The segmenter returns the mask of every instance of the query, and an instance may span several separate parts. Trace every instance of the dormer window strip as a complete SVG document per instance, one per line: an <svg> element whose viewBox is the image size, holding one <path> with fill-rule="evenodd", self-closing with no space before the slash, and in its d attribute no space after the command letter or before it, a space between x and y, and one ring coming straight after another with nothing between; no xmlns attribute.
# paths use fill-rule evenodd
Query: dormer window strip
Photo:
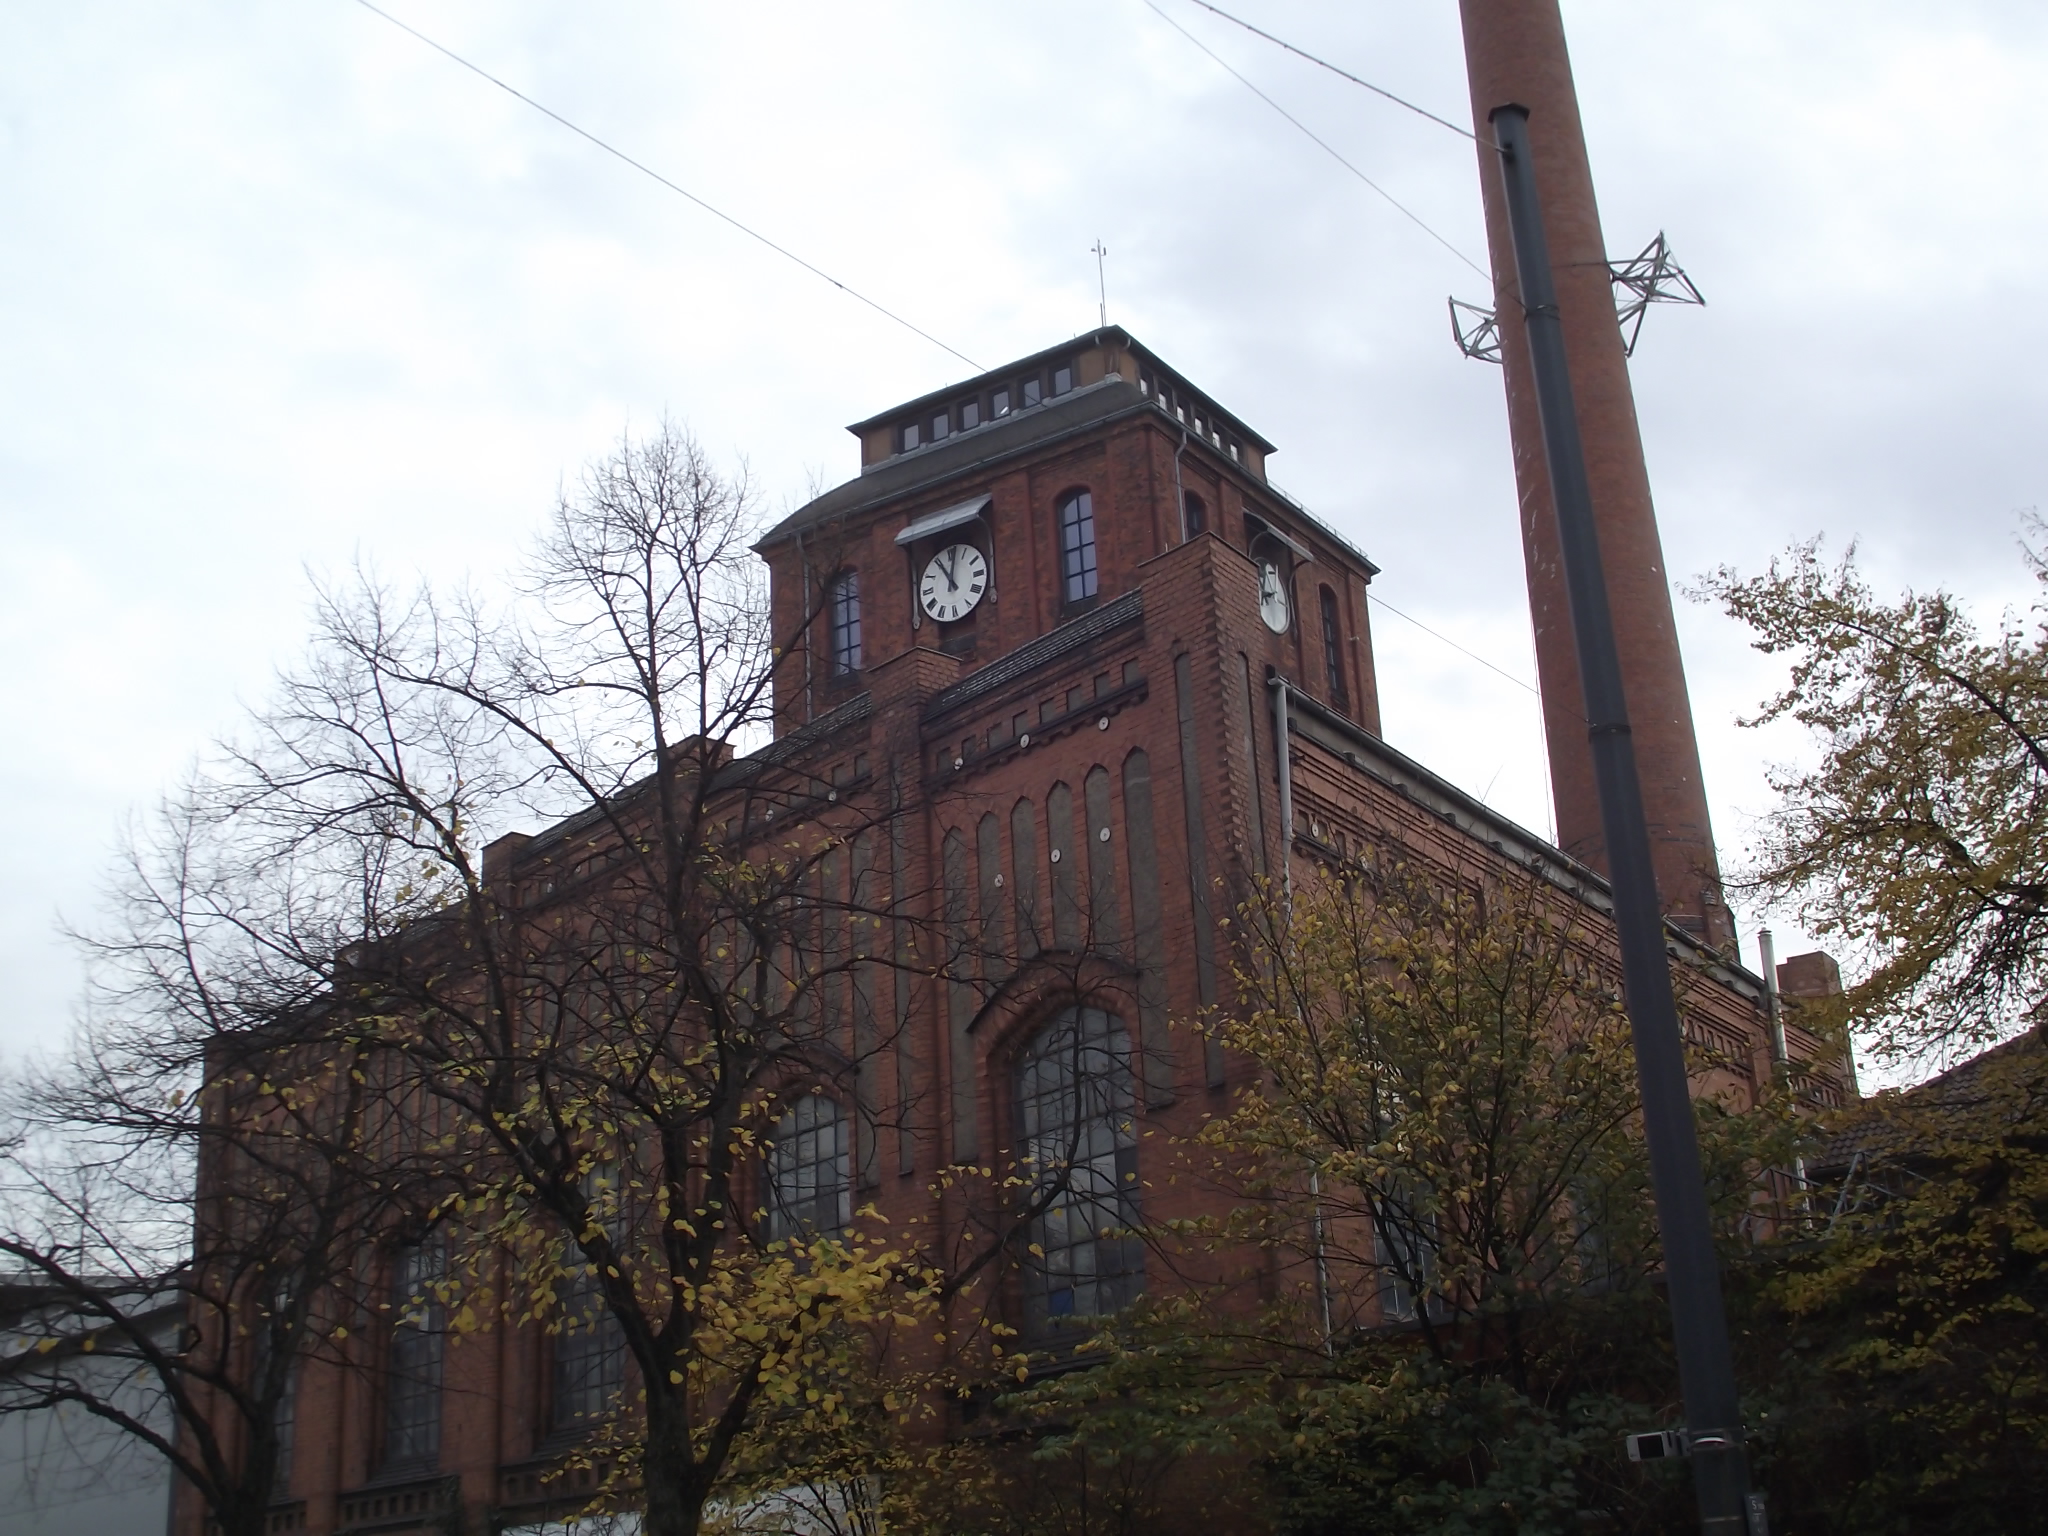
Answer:
<svg viewBox="0 0 2048 1536"><path fill-rule="evenodd" d="M1217 408L1162 371L1155 372L1141 368L1138 381L1140 392L1194 437L1206 442L1238 464L1245 463L1242 441L1233 433L1225 429Z"/></svg>
<svg viewBox="0 0 2048 1536"><path fill-rule="evenodd" d="M972 430L1069 394L1075 388L1076 370L1072 358L1053 363L1037 373L986 383L966 398L922 409L918 415L895 425L895 453L900 454L943 441L958 433Z"/></svg>

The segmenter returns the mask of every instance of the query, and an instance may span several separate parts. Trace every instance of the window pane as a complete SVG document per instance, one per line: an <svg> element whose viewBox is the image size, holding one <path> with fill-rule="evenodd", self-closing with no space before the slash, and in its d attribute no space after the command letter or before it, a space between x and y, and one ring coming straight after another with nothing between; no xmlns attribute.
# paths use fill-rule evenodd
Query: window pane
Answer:
<svg viewBox="0 0 2048 1536"><path fill-rule="evenodd" d="M272 1423L276 1444L276 1459L273 1484L273 1497L281 1499L288 1494L292 1475L296 1435L296 1397L299 1379L298 1362L294 1362L274 1407Z"/></svg>
<svg viewBox="0 0 2048 1536"><path fill-rule="evenodd" d="M1011 393L1008 387L1002 387L994 390L991 397L991 410L992 418L1000 418L1010 413L1013 407Z"/></svg>
<svg viewBox="0 0 2048 1536"><path fill-rule="evenodd" d="M1038 377L1024 379L1021 386L1021 402L1024 407L1037 406L1042 400L1042 383Z"/></svg>
<svg viewBox="0 0 2048 1536"><path fill-rule="evenodd" d="M1070 391L1073 384L1073 372L1070 365L1062 364L1052 370L1052 395L1059 396Z"/></svg>
<svg viewBox="0 0 2048 1536"><path fill-rule="evenodd" d="M842 1230L850 1218L850 1158L846 1119L836 1101L822 1094L810 1094L799 1100L777 1123L767 1161L767 1236L770 1241L787 1238L828 1236Z"/></svg>
<svg viewBox="0 0 2048 1536"><path fill-rule="evenodd" d="M1078 490L1060 502L1061 551L1065 601L1072 602L1095 596L1098 589L1095 534L1090 493Z"/></svg>
<svg viewBox="0 0 2048 1536"><path fill-rule="evenodd" d="M1185 537L1191 538L1206 531L1206 508L1201 498L1190 492L1184 496L1184 523Z"/></svg>
<svg viewBox="0 0 2048 1536"><path fill-rule="evenodd" d="M432 1466L438 1457L444 1334L442 1308L433 1288L444 1274L443 1251L439 1237L398 1249L393 1261L392 1322L387 1354L384 1459L387 1466Z"/></svg>
<svg viewBox="0 0 2048 1536"><path fill-rule="evenodd" d="M1069 1008L1033 1039L1018 1069L1019 1128L1025 1168L1034 1200L1051 1199L1033 1227L1033 1241L1041 1254L1026 1275L1027 1323L1041 1331L1065 1318L1100 1316L1123 1308L1143 1290L1142 1246L1130 1233L1138 1219L1137 1143L1128 1031L1120 1020L1099 1009Z"/></svg>
<svg viewBox="0 0 2048 1536"><path fill-rule="evenodd" d="M919 426L915 423L904 424L901 430L901 449L906 452L919 446L920 437Z"/></svg>
<svg viewBox="0 0 2048 1536"><path fill-rule="evenodd" d="M836 675L857 671L862 665L862 631L858 571L848 569L835 577L830 590L829 607L832 671Z"/></svg>
<svg viewBox="0 0 2048 1536"><path fill-rule="evenodd" d="M1327 690L1331 699L1341 706L1347 702L1342 661L1342 639L1337 601L1333 591L1325 585L1320 594Z"/></svg>
<svg viewBox="0 0 2048 1536"><path fill-rule="evenodd" d="M941 441L951 434L950 417L949 412L941 411L932 417L930 423L930 439L934 442Z"/></svg>
<svg viewBox="0 0 2048 1536"><path fill-rule="evenodd" d="M585 1265L564 1279L561 1296L562 1316L553 1343L553 1384L550 1419L556 1431L574 1431L609 1413L623 1384L625 1349L617 1320L604 1301L594 1266Z"/></svg>
<svg viewBox="0 0 2048 1536"><path fill-rule="evenodd" d="M977 426L980 421L980 405L978 400L971 399L962 403L959 408L960 427L963 431Z"/></svg>

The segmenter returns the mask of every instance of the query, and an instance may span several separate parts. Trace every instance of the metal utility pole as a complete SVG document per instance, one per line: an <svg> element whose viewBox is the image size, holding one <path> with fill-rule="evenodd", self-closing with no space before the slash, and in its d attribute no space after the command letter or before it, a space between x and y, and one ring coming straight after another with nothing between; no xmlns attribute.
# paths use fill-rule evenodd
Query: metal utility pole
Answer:
<svg viewBox="0 0 2048 1536"><path fill-rule="evenodd" d="M1691 1452L1703 1531L1708 1536L1759 1536L1761 1503L1752 1506L1733 1366L1665 941L1665 929L1622 681L1621 667L1529 141L1529 110L1512 103L1490 111L1520 287L1519 306L1526 334L1579 664L1580 681L1600 808ZM1501 324L1510 324L1517 296L1502 295Z"/></svg>

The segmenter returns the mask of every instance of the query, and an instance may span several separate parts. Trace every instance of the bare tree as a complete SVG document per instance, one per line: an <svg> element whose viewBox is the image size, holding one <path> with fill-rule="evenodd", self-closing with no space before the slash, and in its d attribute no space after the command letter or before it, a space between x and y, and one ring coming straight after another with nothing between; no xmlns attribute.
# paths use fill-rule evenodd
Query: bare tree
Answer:
<svg viewBox="0 0 2048 1536"><path fill-rule="evenodd" d="M70 1404L161 1454L226 1536L259 1536L290 1456L293 1386L309 1362L336 1363L331 1341L367 1233L386 1227L409 1198L432 1198L429 1183L379 1157L374 1129L391 1112L367 1090L370 1049L333 1006L330 975L316 960L335 946L317 932L331 893L293 864L255 865L198 795L168 805L130 849L108 926L84 940L95 961L92 1014L69 1058L16 1084L5 1102L9 1141L0 1169L0 1244L32 1306L0 1371L0 1413L44 1412Z"/></svg>
<svg viewBox="0 0 2048 1536"><path fill-rule="evenodd" d="M916 884L904 838L903 787L889 767L842 749L832 716L768 742L775 683L819 613L771 637L748 483L721 476L689 437L667 425L643 441L623 440L560 503L517 603L504 612L361 581L324 597L311 663L291 677L219 793L224 813L283 857L350 873L346 918L356 924L333 994L366 1047L396 1057L427 1102L421 1122L459 1191L434 1209L461 1254L445 1284L457 1327L502 1318L561 1330L597 1318L633 1366L583 1456L610 1476L609 1500L638 1502L653 1536L695 1531L741 1446L766 1423L854 1414L897 1320L936 1305L948 1288L931 1254L884 1242L852 1204L776 1200L764 1167L782 1126L812 1125L814 1147L846 1148L801 1115L881 1114L871 1077L907 1017L898 981L952 975L984 1006L1017 967L988 964L988 934ZM481 827L514 812L554 825L544 835L482 843ZM1015 1245L1029 1209L964 1258L970 1275ZM485 1284L497 1256L510 1253L510 1290ZM829 538L808 553L830 573Z"/></svg>
<svg viewBox="0 0 2048 1536"><path fill-rule="evenodd" d="M947 1307L1019 1254L1082 1160L1049 1142L983 1189L949 1247L918 1233L888 1241L845 1191L849 1104L859 1146L920 1106L880 1091L877 1063L899 1042L918 986L943 985L970 1010L991 1009L1033 978L1082 998L1120 973L1077 937L1030 943L919 884L907 786L896 767L845 747L858 702L773 739L775 692L826 601L772 635L750 486L722 475L686 433L666 424L644 440L624 439L566 494L508 602L396 588L366 573L321 591L310 651L132 859L102 963L99 1021L77 1066L24 1093L15 1113L39 1159L16 1155L12 1247L150 1373L178 1426L120 1421L171 1457L230 1536L257 1530L276 1489L296 1371L365 1369L385 1313L454 1330L529 1325L626 1363L592 1371L587 1438L570 1460L600 1475L593 1509L640 1507L650 1536L695 1532L715 1498L749 1498L778 1463L763 1437L827 1447L842 1466L848 1426L883 1402L884 1375L912 1394L938 1367L891 1353L900 1323ZM179 1349L151 1343L123 1298L174 1286L191 1322ZM837 1172L812 1199L774 1172L799 1149ZM806 551L827 576L838 562L828 533ZM407 1269L400 1244L437 1257Z"/></svg>

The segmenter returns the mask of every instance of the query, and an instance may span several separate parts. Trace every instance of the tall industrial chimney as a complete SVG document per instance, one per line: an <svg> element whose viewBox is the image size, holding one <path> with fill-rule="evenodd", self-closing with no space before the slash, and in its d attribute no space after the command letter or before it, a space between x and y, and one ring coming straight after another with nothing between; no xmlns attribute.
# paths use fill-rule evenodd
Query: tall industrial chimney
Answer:
<svg viewBox="0 0 2048 1536"><path fill-rule="evenodd" d="M1607 867L1601 812L1588 743L1573 630L1527 343L1518 312L1519 285L1489 113L1508 102L1526 106L1566 345L1662 902L1669 919L1718 947L1733 944L1733 926L1724 901L1668 584L1563 28L1557 0L1460 0L1499 324L1525 555L1559 843L1567 851L1603 873Z"/></svg>

